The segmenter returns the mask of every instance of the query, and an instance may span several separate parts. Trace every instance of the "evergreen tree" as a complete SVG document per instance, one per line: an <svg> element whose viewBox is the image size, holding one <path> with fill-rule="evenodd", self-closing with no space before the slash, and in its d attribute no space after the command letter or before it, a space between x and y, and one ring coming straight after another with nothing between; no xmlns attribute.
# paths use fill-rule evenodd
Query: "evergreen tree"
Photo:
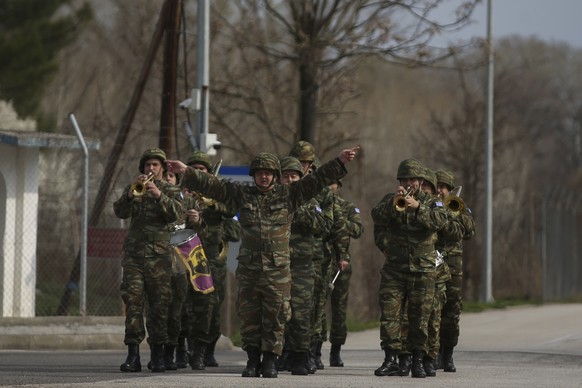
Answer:
<svg viewBox="0 0 582 388"><path fill-rule="evenodd" d="M12 102L15 110L20 117L37 119L39 128L47 129L47 117L43 114L40 104L46 86L58 69L58 53L78 36L82 22L92 19L92 8L85 2L80 9L73 9L70 0L0 0L0 70L0 99Z"/></svg>

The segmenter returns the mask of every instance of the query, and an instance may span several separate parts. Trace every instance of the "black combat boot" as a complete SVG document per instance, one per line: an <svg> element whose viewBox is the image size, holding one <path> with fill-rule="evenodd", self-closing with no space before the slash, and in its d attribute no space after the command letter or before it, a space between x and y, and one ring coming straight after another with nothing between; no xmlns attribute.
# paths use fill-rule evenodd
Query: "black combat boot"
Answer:
<svg viewBox="0 0 582 388"><path fill-rule="evenodd" d="M412 364L412 358L411 354L407 353L401 353L398 355L399 367L399 372L400 376L408 376L410 373L411 368Z"/></svg>
<svg viewBox="0 0 582 388"><path fill-rule="evenodd" d="M192 370L205 370L204 357L205 351L207 344L197 341L194 344L194 348L191 357L189 357L189 362Z"/></svg>
<svg viewBox="0 0 582 388"><path fill-rule="evenodd" d="M185 337L179 337L178 340L178 345L176 349L176 365L178 369L182 369L187 368L188 364L188 357L186 349L185 341Z"/></svg>
<svg viewBox="0 0 582 388"><path fill-rule="evenodd" d="M397 351L394 350L384 349L385 354L385 358L383 364L379 368L375 370L374 374L377 376L399 376L399 367L396 359Z"/></svg>
<svg viewBox="0 0 582 388"><path fill-rule="evenodd" d="M272 352L263 352L262 359L261 367L262 377L267 378L277 378L278 374L277 370L275 366L276 354Z"/></svg>
<svg viewBox="0 0 582 388"><path fill-rule="evenodd" d="M178 369L176 364L174 361L174 355L175 347L173 346L166 345L164 348L164 361L165 369L168 370L176 370Z"/></svg>
<svg viewBox="0 0 582 388"><path fill-rule="evenodd" d="M308 375L309 372L306 366L308 357L307 352L293 352L292 356L291 373L293 375Z"/></svg>
<svg viewBox="0 0 582 388"><path fill-rule="evenodd" d="M261 354L259 349L254 347L248 347L246 350L248 358L247 364L245 368L242 373L242 377L260 377L260 363L261 365L260 358Z"/></svg>
<svg viewBox="0 0 582 388"><path fill-rule="evenodd" d="M330 367L342 367L345 365L344 364L340 356L341 346L341 344L333 344L331 345L330 356Z"/></svg>
<svg viewBox="0 0 582 388"><path fill-rule="evenodd" d="M423 366L427 377L432 377L436 376L435 361L434 359L428 356L424 356L423 361Z"/></svg>
<svg viewBox="0 0 582 388"><path fill-rule="evenodd" d="M422 350L415 349L413 352L412 359L412 363L411 374L413 378L426 378L426 373L424 369L423 363L423 359L425 355L425 354Z"/></svg>
<svg viewBox="0 0 582 388"><path fill-rule="evenodd" d="M139 344L131 344L127 345L128 349L128 354L126 359L124 363L120 367L121 372L141 372L141 367L139 351Z"/></svg>
<svg viewBox="0 0 582 388"><path fill-rule="evenodd" d="M216 338L215 340L207 345L205 350L203 363L207 367L218 367L219 365L214 355L217 342L219 338Z"/></svg>
<svg viewBox="0 0 582 388"><path fill-rule="evenodd" d="M315 358L314 349L312 346L312 348L307 354L307 362L306 367L308 371L309 374L313 374L317 371L317 367L315 362Z"/></svg>
<svg viewBox="0 0 582 388"><path fill-rule="evenodd" d="M155 373L165 372L164 353L164 345L151 345L151 356L149 366L151 367L151 371Z"/></svg>
<svg viewBox="0 0 582 388"><path fill-rule="evenodd" d="M290 370L291 366L291 358L292 360L291 354L288 349L284 348L282 352L281 356L278 357L276 363L276 367L277 371L285 371Z"/></svg>
<svg viewBox="0 0 582 388"><path fill-rule="evenodd" d="M453 347L443 347L442 359L444 372L456 372L456 368L453 361Z"/></svg>
<svg viewBox="0 0 582 388"><path fill-rule="evenodd" d="M324 365L321 360L321 355L322 357L321 351L323 342L319 341L315 344L315 348L313 352L313 356L315 364L318 370L322 370L324 369Z"/></svg>

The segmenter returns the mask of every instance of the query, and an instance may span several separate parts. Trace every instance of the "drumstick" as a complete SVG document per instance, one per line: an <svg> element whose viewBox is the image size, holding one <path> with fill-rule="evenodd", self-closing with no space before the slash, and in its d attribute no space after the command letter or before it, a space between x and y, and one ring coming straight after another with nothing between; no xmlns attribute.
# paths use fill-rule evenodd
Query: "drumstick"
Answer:
<svg viewBox="0 0 582 388"><path fill-rule="evenodd" d="M339 270L338 270L334 278L330 284L329 286L333 291L334 287L334 284L338 277L341 271Z"/></svg>

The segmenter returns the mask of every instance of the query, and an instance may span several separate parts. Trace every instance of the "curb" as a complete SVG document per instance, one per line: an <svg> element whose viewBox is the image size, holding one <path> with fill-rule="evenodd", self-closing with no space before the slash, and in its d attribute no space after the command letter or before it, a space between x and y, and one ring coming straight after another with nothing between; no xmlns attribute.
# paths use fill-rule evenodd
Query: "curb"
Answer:
<svg viewBox="0 0 582 388"><path fill-rule="evenodd" d="M123 342L125 329L124 324L124 317L44 317L22 318L0 318L0 350L115 350L124 351L126 347ZM236 349L228 337L221 336L216 346L216 350L230 350ZM145 342L141 346L148 346Z"/></svg>

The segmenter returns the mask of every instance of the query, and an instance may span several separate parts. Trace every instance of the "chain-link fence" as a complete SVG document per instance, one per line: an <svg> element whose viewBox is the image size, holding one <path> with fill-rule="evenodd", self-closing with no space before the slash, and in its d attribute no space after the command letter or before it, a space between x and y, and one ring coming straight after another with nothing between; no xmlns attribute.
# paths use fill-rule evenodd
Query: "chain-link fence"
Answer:
<svg viewBox="0 0 582 388"><path fill-rule="evenodd" d="M0 187L6 222L1 228L3 239L3 255L0 275L4 281L1 301L3 316L28 316L79 315L79 255L81 223L81 168L72 171L70 165L80 159L68 150L43 150L37 159L29 155L26 163L38 163L40 169L37 176L29 175L30 182L19 178L20 167L4 172ZM541 280L531 295L543 295L543 300L558 300L582 295L582 261L579 237L582 220L582 199L577 193L561 189L548 191L544 200L539 201L540 206L529 208L534 218L531 242L525 242L524 251L528 243L533 262L541 262ZM124 185L116 183L106 201L103 214L97 225L89 227L88 233L86 314L90 316L119 316L125 314L119 291L124 238L127 232L127 221L116 218L112 211L113 203L121 194ZM223 306L224 327L231 333L236 324L234 305L236 290L234 276L230 273L229 295ZM7 184L12 180L24 188L38 185L38 196L28 194L18 201L10 196L14 183ZM36 230L36 241L27 240L27 230ZM92 176L92 188L98 187L99 176ZM367 288L362 284L352 284L352 287ZM368 289L371 299L377 291ZM232 249L228 256L237 254Z"/></svg>
<svg viewBox="0 0 582 388"><path fill-rule="evenodd" d="M582 226L582 197L578 192L559 187L547 191L543 202L541 218L541 230L540 247L543 269L542 273L543 299L547 301L561 300L576 297L582 295L582 242L579 237Z"/></svg>

